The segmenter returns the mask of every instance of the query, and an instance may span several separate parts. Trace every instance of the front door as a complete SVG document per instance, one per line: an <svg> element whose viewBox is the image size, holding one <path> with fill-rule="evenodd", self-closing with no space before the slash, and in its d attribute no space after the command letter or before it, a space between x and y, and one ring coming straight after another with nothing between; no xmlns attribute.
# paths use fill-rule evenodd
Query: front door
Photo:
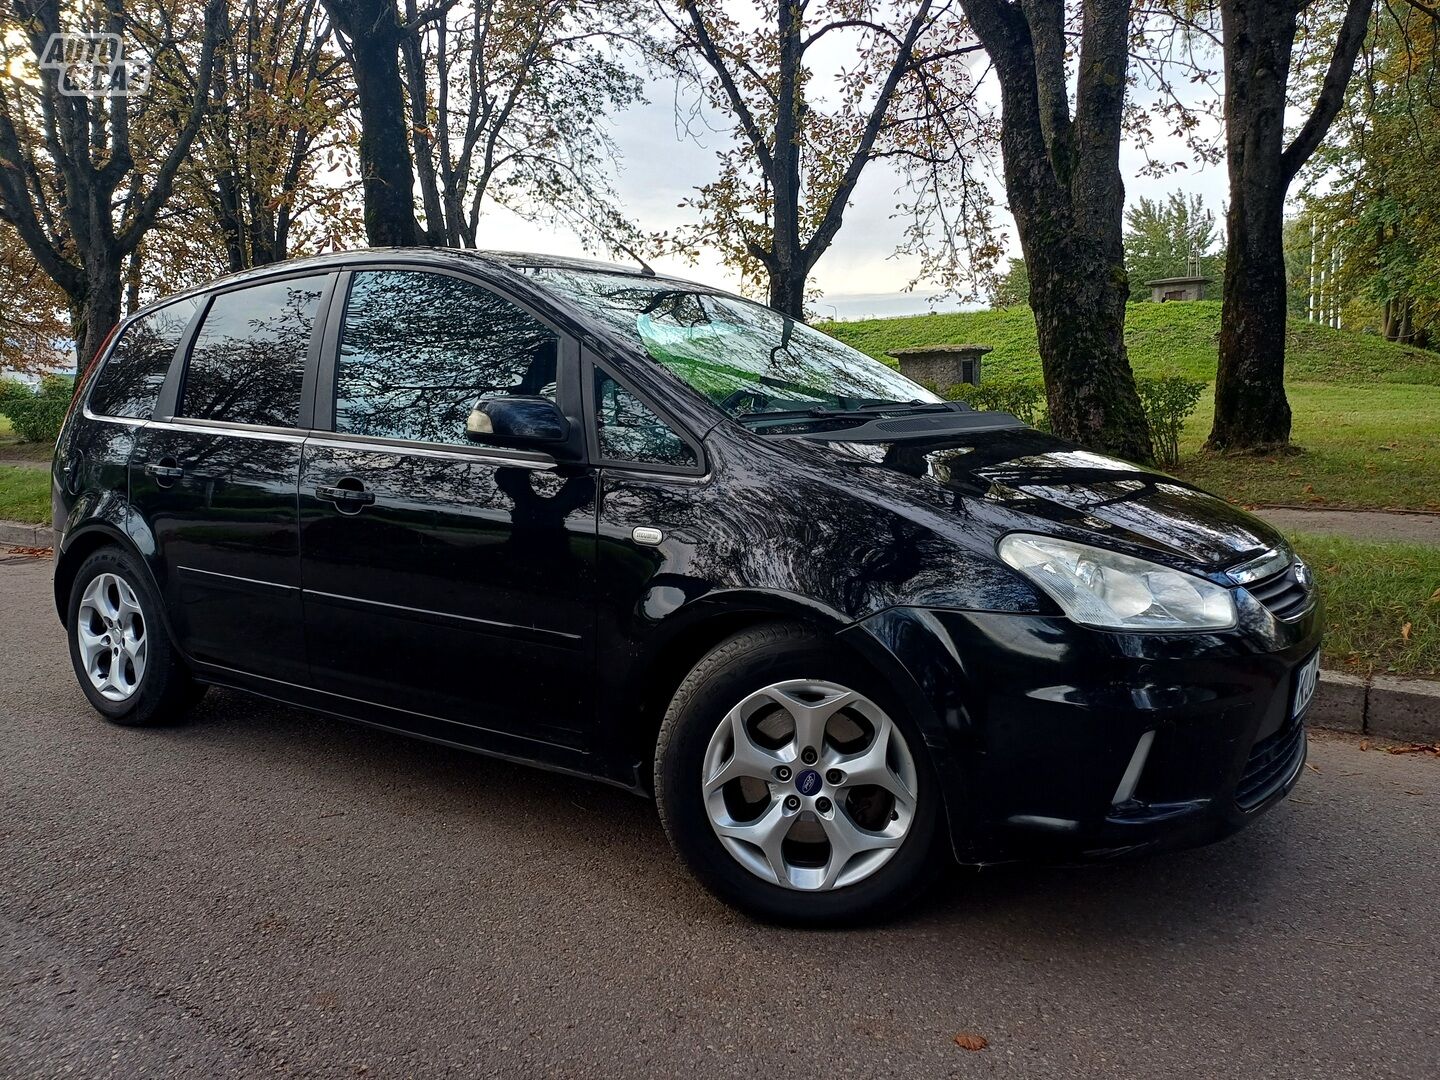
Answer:
<svg viewBox="0 0 1440 1080"><path fill-rule="evenodd" d="M305 446L300 497L307 645L317 689L393 710L399 721L445 737L446 724L526 738L579 745L592 703L596 483L591 469L564 456L486 447L467 438L467 420L478 398L507 394L545 395L565 403L573 391L574 344L532 314L467 278L413 269L357 269L350 278L334 363L333 434L313 436Z"/></svg>
<svg viewBox="0 0 1440 1080"><path fill-rule="evenodd" d="M264 282L223 292L210 299L183 368L172 373L167 391L175 415L154 419L140 430L130 460L131 504L154 539L168 614L185 653L203 663L286 682L304 682L307 676L300 595L299 537L296 499L307 418L302 418L305 376L319 343L312 344L313 330L331 277L314 274Z"/></svg>

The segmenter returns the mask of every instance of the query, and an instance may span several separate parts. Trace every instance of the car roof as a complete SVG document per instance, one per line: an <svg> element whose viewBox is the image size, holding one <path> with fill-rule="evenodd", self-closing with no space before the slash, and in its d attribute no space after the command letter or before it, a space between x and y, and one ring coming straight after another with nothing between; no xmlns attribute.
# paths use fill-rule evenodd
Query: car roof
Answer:
<svg viewBox="0 0 1440 1080"><path fill-rule="evenodd" d="M525 270L547 268L612 274L740 299L745 299L725 289L666 275L658 275L643 263L638 266L591 258L526 252L422 246L360 248L285 260L226 274L206 282L167 294L143 306L135 314L144 314L177 300L204 295L216 290L282 275L287 276L308 270L327 272L374 260L418 263L431 265L448 263L473 267L478 263L506 271L521 273Z"/></svg>

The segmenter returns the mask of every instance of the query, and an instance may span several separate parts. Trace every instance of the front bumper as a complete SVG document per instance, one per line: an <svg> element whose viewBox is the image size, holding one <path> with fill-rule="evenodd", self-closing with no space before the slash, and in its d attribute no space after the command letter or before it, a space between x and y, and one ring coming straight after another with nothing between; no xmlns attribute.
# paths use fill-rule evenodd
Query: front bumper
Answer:
<svg viewBox="0 0 1440 1080"><path fill-rule="evenodd" d="M872 634L912 677L932 713L925 733L940 771L956 854L964 862L979 863L1021 858L1098 859L1211 842L1233 833L1286 796L1304 768L1304 718L1291 716L1296 671L1320 647L1321 615L1318 606L1296 622L1282 622L1254 603L1243 607L1241 625L1232 631L1189 634L1119 634L1086 629L1062 617L894 608L871 617L850 630ZM1149 746L1137 771L1136 758L1143 739Z"/></svg>

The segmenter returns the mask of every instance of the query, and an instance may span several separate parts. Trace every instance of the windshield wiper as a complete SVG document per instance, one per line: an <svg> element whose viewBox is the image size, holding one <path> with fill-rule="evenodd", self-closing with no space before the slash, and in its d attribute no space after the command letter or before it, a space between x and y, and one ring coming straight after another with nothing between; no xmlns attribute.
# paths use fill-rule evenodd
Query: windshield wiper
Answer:
<svg viewBox="0 0 1440 1080"><path fill-rule="evenodd" d="M761 411L737 416L739 422L746 425L758 421L774 421L778 422L813 419L830 419L854 417L861 419L889 413L905 413L947 411L970 411L970 407L963 402L954 401L934 402L911 401L907 402L886 402L852 408L842 408L819 406L804 409L776 411Z"/></svg>

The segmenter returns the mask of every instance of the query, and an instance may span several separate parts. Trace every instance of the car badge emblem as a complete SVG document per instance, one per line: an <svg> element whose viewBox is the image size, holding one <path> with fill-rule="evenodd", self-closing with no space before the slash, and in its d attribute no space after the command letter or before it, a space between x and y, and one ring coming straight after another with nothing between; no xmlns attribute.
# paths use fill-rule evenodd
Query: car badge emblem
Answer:
<svg viewBox="0 0 1440 1080"><path fill-rule="evenodd" d="M822 785L820 774L814 770L805 770L797 775L795 782L796 789L804 796L812 796L818 792Z"/></svg>

